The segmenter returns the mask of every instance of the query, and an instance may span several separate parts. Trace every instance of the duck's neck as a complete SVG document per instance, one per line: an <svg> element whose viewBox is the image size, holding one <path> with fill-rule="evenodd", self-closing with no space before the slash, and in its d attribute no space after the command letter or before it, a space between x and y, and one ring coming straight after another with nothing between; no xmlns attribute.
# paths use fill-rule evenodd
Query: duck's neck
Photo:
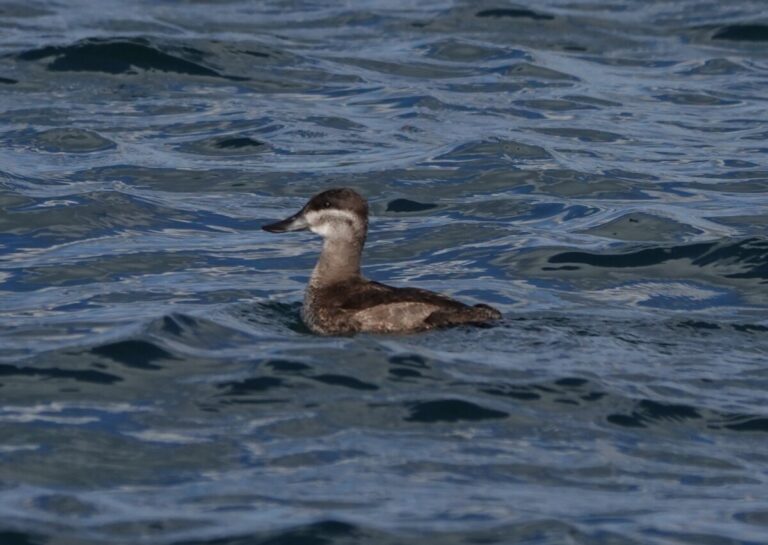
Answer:
<svg viewBox="0 0 768 545"><path fill-rule="evenodd" d="M340 282L360 277L360 265L364 239L336 238L337 239L325 238L321 254L310 279L310 285L315 288L322 288Z"/></svg>

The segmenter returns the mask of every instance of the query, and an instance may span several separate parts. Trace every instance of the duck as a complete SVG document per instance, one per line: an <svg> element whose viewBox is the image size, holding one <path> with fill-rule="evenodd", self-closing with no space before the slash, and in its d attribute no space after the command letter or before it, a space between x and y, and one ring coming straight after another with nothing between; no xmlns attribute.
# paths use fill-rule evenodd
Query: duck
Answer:
<svg viewBox="0 0 768 545"><path fill-rule="evenodd" d="M301 314L302 320L312 332L322 335L349 335L359 333L411 333L464 324L483 326L500 319L502 315L497 309L485 304L468 305L446 296L424 289L409 287L395 287L367 279L361 273L361 261L364 245L367 237L369 208L366 199L353 189L343 187L329 189L316 194L296 213L285 219L261 227L272 234L308 230L323 237L324 241L318 261L311 274L305 293Z"/></svg>

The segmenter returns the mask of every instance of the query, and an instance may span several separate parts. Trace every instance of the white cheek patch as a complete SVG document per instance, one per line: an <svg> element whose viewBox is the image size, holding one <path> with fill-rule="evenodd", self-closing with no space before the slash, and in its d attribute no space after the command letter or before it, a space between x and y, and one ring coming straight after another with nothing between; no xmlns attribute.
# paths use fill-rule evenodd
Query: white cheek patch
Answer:
<svg viewBox="0 0 768 545"><path fill-rule="evenodd" d="M310 230L315 233L327 238L341 238L345 234L351 230L342 224L336 223L325 222L318 225L314 225L310 227Z"/></svg>
<svg viewBox="0 0 768 545"><path fill-rule="evenodd" d="M359 218L351 212L345 210L331 209L326 210L307 212L306 217L310 230L315 233L327 238L346 238L354 236L354 226L359 226Z"/></svg>

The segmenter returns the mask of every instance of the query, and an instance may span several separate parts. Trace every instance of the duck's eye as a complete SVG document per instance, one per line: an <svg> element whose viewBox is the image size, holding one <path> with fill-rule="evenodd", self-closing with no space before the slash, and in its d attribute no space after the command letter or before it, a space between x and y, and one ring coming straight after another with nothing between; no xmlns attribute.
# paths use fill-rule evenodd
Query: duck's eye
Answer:
<svg viewBox="0 0 768 545"><path fill-rule="evenodd" d="M325 208L329 208L331 207L331 203L329 201L325 201L323 204L324 209Z"/></svg>

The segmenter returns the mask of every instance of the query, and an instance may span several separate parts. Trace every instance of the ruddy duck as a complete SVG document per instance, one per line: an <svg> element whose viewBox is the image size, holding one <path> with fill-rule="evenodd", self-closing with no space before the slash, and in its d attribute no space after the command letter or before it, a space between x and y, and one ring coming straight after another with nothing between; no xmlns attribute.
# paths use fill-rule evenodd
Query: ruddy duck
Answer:
<svg viewBox="0 0 768 545"><path fill-rule="evenodd" d="M368 221L368 206L366 200L354 190L347 188L335 188L315 195L299 212L288 218L262 227L266 231L276 233L308 229L324 238L322 253L312 273L305 295L301 318L313 332L326 335L347 334L358 332L393 333L422 331L440 327L462 324L481 324L501 318L501 312L485 304L469 306L440 294L418 288L396 288L365 279L360 272L361 256L367 233Z"/></svg>

